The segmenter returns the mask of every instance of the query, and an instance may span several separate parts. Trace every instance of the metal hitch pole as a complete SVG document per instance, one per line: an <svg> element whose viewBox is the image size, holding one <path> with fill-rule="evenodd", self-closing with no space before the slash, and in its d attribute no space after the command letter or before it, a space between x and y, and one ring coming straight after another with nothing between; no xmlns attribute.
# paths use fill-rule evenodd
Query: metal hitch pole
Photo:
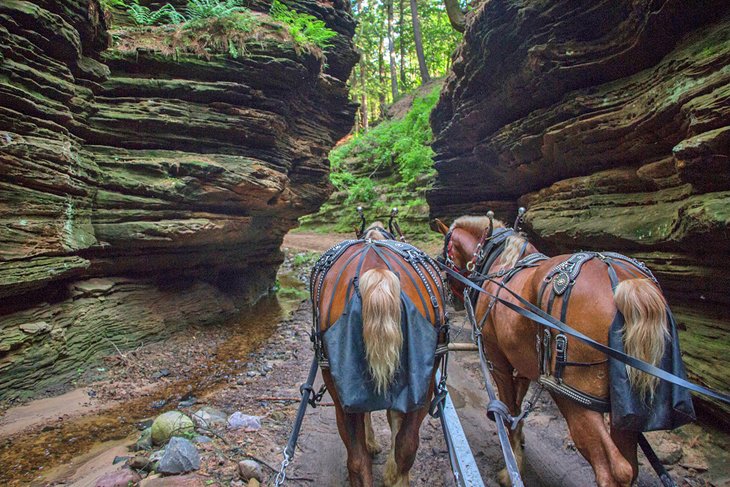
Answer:
<svg viewBox="0 0 730 487"><path fill-rule="evenodd" d="M470 447L452 401L447 392L443 401L438 403L439 416L441 421L453 474L458 487L485 487L478 469L477 464ZM436 378L436 383L440 383L441 373L439 369Z"/></svg>

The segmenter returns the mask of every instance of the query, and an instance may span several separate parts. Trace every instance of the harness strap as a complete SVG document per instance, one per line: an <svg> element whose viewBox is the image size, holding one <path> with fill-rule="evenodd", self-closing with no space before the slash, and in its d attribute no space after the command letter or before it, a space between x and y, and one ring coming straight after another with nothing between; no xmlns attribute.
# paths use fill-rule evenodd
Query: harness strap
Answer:
<svg viewBox="0 0 730 487"><path fill-rule="evenodd" d="M344 267L346 267L358 256L364 253L367 249L367 247L363 247L363 248L357 251L351 255L345 263ZM334 296L338 288L341 279L343 274L341 272L337 277L335 283L333 287L332 296L332 300L334 300ZM330 322L331 305L328 309L327 314L326 323ZM319 300L320 296L317 296L317 303L314 303L314 305L318 305Z"/></svg>

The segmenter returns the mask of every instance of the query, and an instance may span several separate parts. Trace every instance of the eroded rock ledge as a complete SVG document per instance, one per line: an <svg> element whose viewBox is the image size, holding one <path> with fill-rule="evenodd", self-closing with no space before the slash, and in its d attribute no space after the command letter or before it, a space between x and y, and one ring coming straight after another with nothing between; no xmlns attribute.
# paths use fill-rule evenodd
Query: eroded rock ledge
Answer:
<svg viewBox="0 0 730 487"><path fill-rule="evenodd" d="M354 114L344 83L357 57L351 39L355 27L344 3L320 4L307 0L287 3L320 17L339 33L324 58L288 43L261 40L243 58L179 56L175 58L148 51L125 53L106 49L108 36L97 0L6 0L0 4L0 400L24 397L57 385L98 355L137 346L143 339L162 337L185 326L223 320L268 291L282 258L279 249L283 236L303 213L315 211L329 194L327 152L352 127ZM269 5L251 6L264 12Z"/></svg>
<svg viewBox="0 0 730 487"><path fill-rule="evenodd" d="M432 116L438 177L434 190L427 196L433 216L450 216L492 208L503 217L512 219L518 203L528 207L527 228L542 250L553 253L589 249L617 250L646 261L658 275L680 323L686 362L694 379L726 391L730 369L723 358L730 346L730 321L724 312L730 304L730 227L730 16L727 2L569 1L533 3L510 0L491 0L474 12L440 101ZM725 422L730 423L730 409L713 405L712 410Z"/></svg>

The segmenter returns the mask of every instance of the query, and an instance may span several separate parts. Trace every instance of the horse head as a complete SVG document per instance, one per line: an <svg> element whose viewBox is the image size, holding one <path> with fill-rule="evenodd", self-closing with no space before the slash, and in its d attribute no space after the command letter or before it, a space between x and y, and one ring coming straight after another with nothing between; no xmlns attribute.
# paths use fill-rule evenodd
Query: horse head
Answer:
<svg viewBox="0 0 730 487"><path fill-rule="evenodd" d="M441 257L444 264L466 278L475 271L477 263L484 259L483 251L486 243L494 237L510 230L502 221L493 218L491 210L486 216L473 216L467 215L457 218L449 228L439 220L435 219L435 225L438 231L444 235L444 244ZM515 232L506 239L504 246L501 249L502 254L496 263L504 268L510 268L514 266L526 239ZM456 296L457 300L452 300L455 307L460 309L463 305L465 285L447 275L447 279L453 296Z"/></svg>
<svg viewBox="0 0 730 487"><path fill-rule="evenodd" d="M394 236L389 232L385 228L383 223L379 221L374 221L363 233L363 239L380 240L393 240Z"/></svg>

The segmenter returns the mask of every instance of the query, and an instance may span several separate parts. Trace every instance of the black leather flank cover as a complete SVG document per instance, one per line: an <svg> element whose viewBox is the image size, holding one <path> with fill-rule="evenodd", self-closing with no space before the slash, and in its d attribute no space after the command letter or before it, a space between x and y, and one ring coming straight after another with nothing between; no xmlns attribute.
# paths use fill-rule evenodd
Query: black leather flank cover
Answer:
<svg viewBox="0 0 730 487"><path fill-rule="evenodd" d="M389 389L382 395L376 394L366 359L362 325L362 304L359 292L354 292L341 317L327 330L323 333L323 340L331 374L334 380L339 397L346 413L359 413L385 409L392 409L402 412L408 412L424 406L429 400L427 396L433 371L438 335L432 324L421 315L407 296L401 292L401 324L404 340L401 356L401 364Z"/></svg>
<svg viewBox="0 0 730 487"><path fill-rule="evenodd" d="M611 415L612 425L621 429L640 431L666 430L673 429L695 420L695 414L690 392L682 387L659 379L653 402L649 404L631 389L625 364L617 360L609 358ZM667 342L664 356L658 365L661 369L686 379L686 372L682 361L676 324L672 315L668 310L668 324L670 328L670 337ZM618 312L609 331L609 347L624 352L623 338L624 316Z"/></svg>

